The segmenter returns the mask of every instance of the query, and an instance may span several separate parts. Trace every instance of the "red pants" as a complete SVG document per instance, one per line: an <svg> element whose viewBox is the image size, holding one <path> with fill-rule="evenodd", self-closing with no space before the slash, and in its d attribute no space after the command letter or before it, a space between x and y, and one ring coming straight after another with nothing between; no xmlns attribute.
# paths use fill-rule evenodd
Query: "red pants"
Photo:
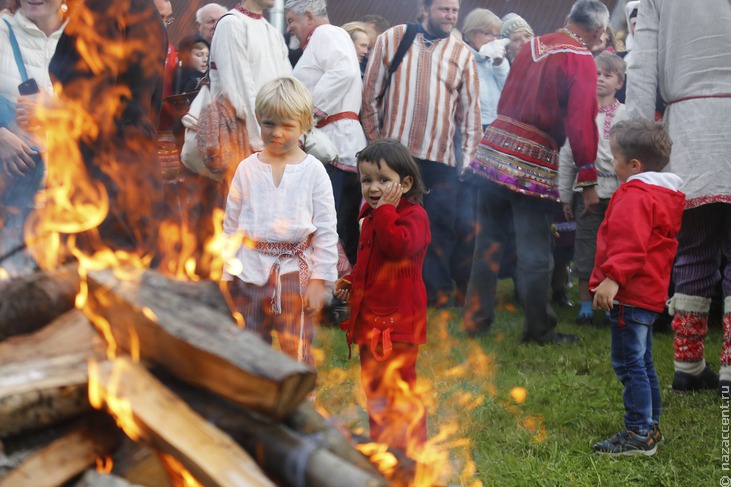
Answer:
<svg viewBox="0 0 731 487"><path fill-rule="evenodd" d="M391 447L400 449L408 453L410 444L420 448L427 440L426 419L426 411L420 396L415 392L416 376L416 362L420 345L398 342L394 342L391 356L382 361L376 360L367 345L360 345L361 379L367 400L371 438L375 441L387 444Z"/></svg>

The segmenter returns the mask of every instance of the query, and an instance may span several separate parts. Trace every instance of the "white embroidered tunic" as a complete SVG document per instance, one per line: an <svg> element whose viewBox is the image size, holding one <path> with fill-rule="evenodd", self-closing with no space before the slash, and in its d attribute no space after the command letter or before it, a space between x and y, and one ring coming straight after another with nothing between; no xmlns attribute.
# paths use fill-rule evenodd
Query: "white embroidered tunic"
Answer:
<svg viewBox="0 0 731 487"><path fill-rule="evenodd" d="M658 0L643 0L639 6L637 26L634 37L633 57L628 67L627 78L628 82L626 103L628 115L654 119L657 86L664 101L669 104L664 116L673 144L669 163L665 170L681 177L684 183L680 190L686 194L686 209L717 202L731 203L731 56L731 4L726 0L706 0L702 2Z"/></svg>
<svg viewBox="0 0 731 487"><path fill-rule="evenodd" d="M337 247L336 214L331 183L322 163L309 154L301 163L287 165L279 185L274 185L271 166L259 160L258 154L253 154L240 163L233 178L227 201L223 229L225 236L231 236L237 232L243 232L244 236L256 242L275 242L298 243L313 235L309 247L304 250L310 272L310 278L334 282L337 278ZM259 252L250 246L242 245L235 254L242 265L242 271L236 276L245 282L261 286L265 284L273 265L277 262L277 257ZM300 272L299 262L297 258L280 260L281 275Z"/></svg>
<svg viewBox="0 0 731 487"><path fill-rule="evenodd" d="M288 51L281 34L264 18L257 19L249 17L235 9L219 21L211 44L210 63L211 94L215 97L223 93L235 107L238 118L246 121L250 142L254 150L261 150L263 145L254 109L256 96L261 87L270 80L291 74L292 69L288 57Z"/></svg>
<svg viewBox="0 0 731 487"><path fill-rule="evenodd" d="M357 56L353 43L348 33L340 27L327 24L316 28L307 45L292 74L308 88L313 97L315 109L330 117L344 112L360 113L362 100L362 84ZM359 120L344 118L323 126L321 130L330 138L339 151L338 163L355 171L356 160L355 155L366 146L366 139Z"/></svg>

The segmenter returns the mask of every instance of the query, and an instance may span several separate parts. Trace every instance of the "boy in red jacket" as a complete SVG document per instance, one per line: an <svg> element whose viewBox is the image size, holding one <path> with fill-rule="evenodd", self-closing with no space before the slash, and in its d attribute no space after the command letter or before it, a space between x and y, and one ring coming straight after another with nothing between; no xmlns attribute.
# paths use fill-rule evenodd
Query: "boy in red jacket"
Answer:
<svg viewBox="0 0 731 487"><path fill-rule="evenodd" d="M658 172L668 164L672 142L663 126L644 119L633 119L618 123L611 129L610 144L615 172L622 184L612 197L598 234L595 266L590 281L590 289L594 292L593 307L611 312L612 341L611 354L612 365L619 379L624 385L625 429L608 439L593 446L596 452L613 455L654 454L662 437L658 424L661 411L660 391L652 355L652 324L665 305L673 260L678 245L676 237L680 229L686 196L678 190L683 182L676 174Z"/></svg>

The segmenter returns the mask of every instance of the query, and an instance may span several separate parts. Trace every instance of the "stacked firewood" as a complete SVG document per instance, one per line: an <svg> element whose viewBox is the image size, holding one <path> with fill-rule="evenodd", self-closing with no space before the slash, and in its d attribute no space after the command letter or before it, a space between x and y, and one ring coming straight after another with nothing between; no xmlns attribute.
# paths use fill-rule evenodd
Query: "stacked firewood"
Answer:
<svg viewBox="0 0 731 487"><path fill-rule="evenodd" d="M278 352L255 335L237 327L226 302L215 282L177 282L152 271L125 274L108 270L90 272L82 284L76 267L65 268L0 282L0 447L0 487L73 485L77 487L146 485L259 486L378 486L390 484L354 445L349 435L319 413L307 398L315 388L316 372ZM154 463L159 475L139 473ZM108 462L113 475L98 473Z"/></svg>

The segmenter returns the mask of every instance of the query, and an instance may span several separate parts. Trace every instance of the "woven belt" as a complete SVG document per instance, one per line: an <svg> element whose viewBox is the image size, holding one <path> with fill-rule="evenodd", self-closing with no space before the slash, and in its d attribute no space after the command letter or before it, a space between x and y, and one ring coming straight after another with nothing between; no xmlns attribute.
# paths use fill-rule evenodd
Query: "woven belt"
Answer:
<svg viewBox="0 0 731 487"><path fill-rule="evenodd" d="M349 119L359 121L358 113L346 111L329 116L323 120L319 121L316 125L316 128L321 128L337 121L345 119Z"/></svg>
<svg viewBox="0 0 731 487"><path fill-rule="evenodd" d="M297 243L275 242L264 242L244 239L244 244L265 255L277 258L270 271L270 277L273 273L275 280L275 288L273 292L271 300L272 310L274 314L281 314L281 260L289 258L297 258L299 262L300 295L303 297L309 280L308 265L304 252L311 245L312 234L306 239Z"/></svg>

